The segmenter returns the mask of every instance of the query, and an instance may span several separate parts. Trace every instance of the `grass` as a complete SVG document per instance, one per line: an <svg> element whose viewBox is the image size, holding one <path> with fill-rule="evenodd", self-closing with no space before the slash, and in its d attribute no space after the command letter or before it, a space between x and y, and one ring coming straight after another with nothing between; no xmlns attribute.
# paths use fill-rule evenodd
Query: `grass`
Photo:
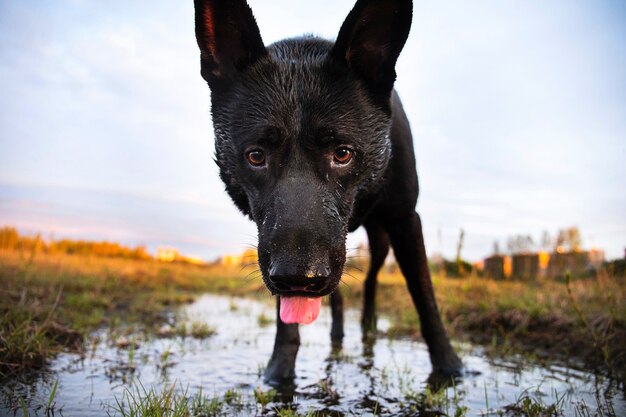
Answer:
<svg viewBox="0 0 626 417"><path fill-rule="evenodd" d="M116 406L111 410L115 414L107 413L110 415L117 415L117 413L123 417L133 417L137 416L148 417L166 416L177 417L185 417L189 415L190 401L186 396L175 395L174 391L175 385L167 386L158 392L154 387L147 390L141 385L135 385L134 388L126 389L121 399L116 398ZM200 404L205 407L205 402ZM200 391L200 399L202 399Z"/></svg>
<svg viewBox="0 0 626 417"><path fill-rule="evenodd" d="M205 323L201 322L192 322L189 334L192 337L198 339L204 339L209 337L215 334L216 330Z"/></svg>
<svg viewBox="0 0 626 417"><path fill-rule="evenodd" d="M57 353L64 350L79 351L84 348L83 340L92 331L102 326L115 327L123 323L128 326L135 324L156 329L165 323L165 312L168 308L192 301L196 295L205 292L217 292L238 295L266 295L260 280L243 280L240 268L228 268L182 264L164 264L157 261L94 257L62 254L29 256L17 251L0 251L0 377L43 366ZM205 338L215 331L202 323L191 323L188 331L191 337Z"/></svg>
<svg viewBox="0 0 626 417"><path fill-rule="evenodd" d="M575 417L617 417L618 415L611 402L605 398L601 398L598 396L596 396L596 406L586 404L584 400L577 404L575 411Z"/></svg>
<svg viewBox="0 0 626 417"><path fill-rule="evenodd" d="M50 412L54 410L54 404L55 406L54 399L57 391L58 385L58 380L55 380L55 382L51 391L46 407L46 412Z"/></svg>
<svg viewBox="0 0 626 417"><path fill-rule="evenodd" d="M116 398L116 403L108 411L108 416L135 417L185 417L196 416L209 417L243 415L269 415L279 417L322 417L327 414L314 411L309 411L303 414L289 407L277 408L269 408L270 404L275 400L277 395L275 390L263 391L259 388L251 392L245 393L231 389L220 395L213 396L205 395L201 388L193 395L189 394L187 389L176 389L176 383L158 389L153 387L146 389L142 384L135 384L134 386L125 390L121 398Z"/></svg>
<svg viewBox="0 0 626 417"><path fill-rule="evenodd" d="M273 389L267 391L263 391L259 386L253 393L256 401L261 407L262 411L264 411L269 403L273 402L277 395L277 391Z"/></svg>
<svg viewBox="0 0 626 417"><path fill-rule="evenodd" d="M176 390L176 383L166 385L159 389L154 387L147 389L139 383L135 383L132 387L125 389L121 398L115 398L115 405L108 410L108 416L133 417L137 416L148 417L184 417L195 416L212 417L237 414L237 410L248 409L256 409L252 394L246 397L239 391L230 389L220 396L213 396L205 395L201 388L193 395L188 394L188 390L181 387Z"/></svg>
<svg viewBox="0 0 626 417"><path fill-rule="evenodd" d="M167 385L159 389L152 387L147 389L140 384L136 384L125 390L121 398L116 398L115 404L108 411L108 416L136 417L168 417L244 415L269 415L284 417L325 416L324 412L310 410L303 414L287 405L273 408L267 407L275 400L276 392L272 390L264 392L258 388L251 393L230 390L221 395L211 396L205 395L201 389L191 396L186 389L176 389L176 384ZM450 398L445 390L433 392L428 390L413 394L401 408L406 415L444 415L463 417L467 415L468 407L460 404L456 396ZM515 402L500 409L489 410L487 406L483 415L542 417L564 415L563 402L564 394L557 398L555 403L547 404L535 396L524 392ZM574 410L576 416L585 417L597 416L604 417L616 417L617 414L608 400L597 399L598 403L589 405L584 402L579 403Z"/></svg>
<svg viewBox="0 0 626 417"><path fill-rule="evenodd" d="M261 327L266 327L275 323L275 321L273 318L269 317L263 313L261 313L257 318L257 322L260 328Z"/></svg>
<svg viewBox="0 0 626 417"><path fill-rule="evenodd" d="M159 329L159 334L161 337L170 336L178 336L182 338L191 337L198 339L204 339L210 337L216 333L215 329L211 328L208 324L201 322L193 322L189 323L182 321L175 328L171 328L168 332L165 332L161 329Z"/></svg>
<svg viewBox="0 0 626 417"><path fill-rule="evenodd" d="M168 310L190 301L205 291L271 300L260 279L245 278L247 271L237 267L166 264L150 260L115 259L62 254L29 256L13 251L0 252L0 377L45 365L50 357L63 350L83 350L90 343L83 343L94 329L107 326L114 341L126 339L128 356L117 373L132 372L134 363L142 360L135 351L137 329L179 337L207 338L216 331L204 322L189 321L185 316L173 323ZM435 276L433 282L444 321L455 339L477 341L496 352L526 351L539 356L546 353L551 360L559 355L583 358L589 366L598 366L624 380L626 311L624 278L601 271L594 279L555 281L496 281L475 276L459 279ZM257 389L246 392L233 389L219 395L206 395L200 390L193 395L178 385L145 388L136 381L110 408L109 415L134 416L204 416L261 414L275 416L325 415L314 411L302 412L282 403L277 391ZM390 336L419 338L419 322L401 275L397 273L382 273L376 302L380 312L391 319ZM414 389L415 383L407 373L400 382L404 388L401 400L408 415L438 413L461 417L469 412L454 390ZM485 395L485 412L507 415L541 416L560 414L560 401L548 405L527 391L514 404L495 410L490 409L489 397ZM363 272L349 271L342 289L347 307L359 308L362 297ZM609 400L599 398L594 406L582 402L576 406L576 416L617 416ZM49 395L41 403L41 409L48 413L59 411L55 400L58 384L54 383ZM331 401L337 394L328 380L321 380L315 394ZM261 326L273 324L274 318L262 314L250 317ZM173 362L168 350L161 355L159 367L165 369ZM22 413L28 414L25 401L20 399ZM230 309L239 308L232 300ZM340 360L349 362L351 358L347 356Z"/></svg>
<svg viewBox="0 0 626 417"><path fill-rule="evenodd" d="M57 351L83 349L83 340L93 330L102 326L112 327L136 324L157 331L165 322L167 308L192 301L201 292L214 292L236 296L251 296L267 300L271 299L262 282L256 275L246 278L248 270L237 267L228 268L217 265L166 264L151 260L116 259L63 254L49 255L40 253L35 256L14 251L0 251L0 376L44 365ZM434 276L433 281L440 309L448 330L457 339L478 342L500 352L524 351L540 357L544 355L582 358L591 366L600 366L622 380L626 380L626 287L623 279L601 270L594 279L569 280L499 281L472 276L461 279ZM376 302L379 311L391 319L390 337L419 337L419 322L402 277L399 273L382 272ZM360 308L364 273L352 269L341 287L347 307ZM200 338L208 337L215 331L203 323L184 324L185 334ZM270 324L274 319L259 315L256 319L261 326ZM180 335L183 324L174 326L175 335Z"/></svg>
<svg viewBox="0 0 626 417"><path fill-rule="evenodd" d="M252 391L244 392L232 389L220 395L205 395L201 387L195 394L189 394L187 389L174 383L159 388L151 387L147 389L138 382L125 390L121 397L115 399L115 403L108 411L108 416L136 417L168 417L244 415L268 415L280 417L328 416L325 411L310 410L302 414L292 407L296 404L283 404L277 401L277 394L275 390L264 391L259 387ZM405 390L404 398L399 404L401 415L442 415L460 417L468 415L469 409L458 395L454 387L452 395L445 388L435 391L427 387L424 391ZM564 401L566 394L554 393L555 403L545 403L540 395L530 393L537 390L528 389L521 393L515 402L501 408L491 409L486 398L485 407L480 415L543 417L564 415ZM597 397L595 404L588 404L582 401L576 405L573 411L577 417L617 417L616 411L608 400Z"/></svg>
<svg viewBox="0 0 626 417"><path fill-rule="evenodd" d="M433 280L439 307L447 329L455 339L472 341L485 345L492 351L502 353L524 353L552 359L573 357L581 359L590 367L603 369L622 381L626 379L626 293L625 278L612 275L604 271L599 271L595 278L564 281L550 280L522 281L509 280L499 281L473 276L462 279L435 276ZM388 335L394 337L419 337L419 321L401 275L396 273L381 275L376 307L390 318L391 324ZM349 287L342 286L348 306L359 307L363 287L358 280L347 280ZM361 273L351 271L360 280Z"/></svg>

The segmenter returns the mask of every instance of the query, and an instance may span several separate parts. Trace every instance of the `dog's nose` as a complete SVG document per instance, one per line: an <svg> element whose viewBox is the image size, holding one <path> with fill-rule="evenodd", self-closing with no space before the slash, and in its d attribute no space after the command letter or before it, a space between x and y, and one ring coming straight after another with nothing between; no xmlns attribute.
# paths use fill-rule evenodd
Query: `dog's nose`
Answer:
<svg viewBox="0 0 626 417"><path fill-rule="evenodd" d="M269 280L274 287L280 291L295 291L316 293L321 291L327 286L330 274L330 266L324 263L313 265L303 270L290 263L278 262L272 262L269 271Z"/></svg>

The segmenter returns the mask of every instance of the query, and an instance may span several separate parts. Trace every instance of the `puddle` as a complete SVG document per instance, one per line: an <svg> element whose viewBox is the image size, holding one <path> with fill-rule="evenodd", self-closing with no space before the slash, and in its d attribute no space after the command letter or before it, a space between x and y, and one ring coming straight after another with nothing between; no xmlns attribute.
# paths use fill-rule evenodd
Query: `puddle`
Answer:
<svg viewBox="0 0 626 417"><path fill-rule="evenodd" d="M217 333L204 339L153 336L139 339L136 349L115 347L107 332L97 334L100 340L83 358L74 354L61 354L51 365L48 371L5 383L1 389L0 415L22 415L22 409L17 409L21 397L33 415L46 415L45 408L54 385L58 380L54 415L85 416L115 415L116 400L122 400L125 389L169 386L175 381L178 389L192 395L200 389L206 395L222 395L233 388L250 399L253 406L239 409L239 415L273 414L279 402L272 402L264 411L254 404L253 390L260 388L265 391L271 388L263 383L261 374L272 352L275 331L274 306L247 299L206 295L181 310L193 322L205 322ZM419 415L416 409L417 399L424 398L430 366L426 345L414 341L379 338L371 343L362 343L358 311L346 311L345 338L342 351L333 353L330 342L330 311L324 306L317 323L301 327L301 346L296 367L295 391L283 391L280 398L301 413L311 410L323 410L334 415ZM617 415L626 415L624 388L600 376L560 366L545 367L526 363L518 358L488 360L479 346L457 346L469 373L443 394L450 400L447 405L436 405L432 408L453 415L456 407L468 407L467 415L494 414L525 396L532 396L547 405L559 403L565 415L575 415L575 406L584 401L592 411L597 405L596 396L611 404ZM380 318L378 327L384 331L390 324Z"/></svg>

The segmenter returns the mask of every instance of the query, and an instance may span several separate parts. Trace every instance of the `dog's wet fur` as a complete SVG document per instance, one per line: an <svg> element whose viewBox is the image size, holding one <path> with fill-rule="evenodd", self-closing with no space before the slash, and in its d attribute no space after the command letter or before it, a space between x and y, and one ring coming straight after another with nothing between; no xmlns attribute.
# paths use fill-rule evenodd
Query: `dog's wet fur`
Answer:
<svg viewBox="0 0 626 417"><path fill-rule="evenodd" d="M372 261L365 284L362 324L366 332L375 328L374 305L377 275L391 243L420 317L422 335L428 345L434 372L457 375L463 366L450 344L438 312L426 259L420 218L415 211L418 193L418 185L412 141L409 124L393 86L396 76L394 67L409 33L412 15L411 0L358 0L343 24L334 43L312 36L289 39L265 46L252 13L245 0L195 0L196 35L201 54L201 74L210 87L217 163L228 193L238 208L257 224L259 265L266 286L274 295L316 297L330 295L333 317L332 340L337 344L343 336L342 300L338 288L346 258L346 234L363 225L367 230ZM299 341L298 324L284 324L278 317L276 344L265 376L271 382L293 379Z"/></svg>

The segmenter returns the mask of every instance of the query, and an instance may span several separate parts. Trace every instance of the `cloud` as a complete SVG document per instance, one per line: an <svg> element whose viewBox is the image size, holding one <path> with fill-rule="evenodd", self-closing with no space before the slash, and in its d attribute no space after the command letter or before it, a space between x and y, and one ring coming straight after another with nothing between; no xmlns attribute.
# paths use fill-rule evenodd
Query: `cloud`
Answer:
<svg viewBox="0 0 626 417"><path fill-rule="evenodd" d="M428 247L437 249L437 229L442 228L444 254L452 256L459 228L467 229L466 256L476 259L490 251L492 241L516 233L537 233L575 224L599 246L606 247L612 257L623 255L626 201L621 182L626 175L626 123L625 26L621 24L626 12L623 2L593 3L559 1L506 4L490 1L458 3L416 2L412 32L398 63L398 88L413 128L421 187L419 209L423 214ZM70 0L58 2L3 2L0 9L0 181L12 187L0 202L3 218L29 226L61 226L70 233L107 233L126 239L180 239L190 250L210 254L209 242L236 245L229 233L252 236L255 229L235 210L224 192L212 159L213 140L209 112L209 91L199 75L198 51L194 40L192 3L160 0L149 3L115 1L99 3ZM250 0L266 43L312 31L332 40L354 1L299 2ZM55 191L73 189L69 205L54 198L44 201L28 191L33 183ZM28 210L29 204L50 204L55 206ZM27 199L17 199L18 187L24 187ZM14 203L8 211L6 198Z"/></svg>

